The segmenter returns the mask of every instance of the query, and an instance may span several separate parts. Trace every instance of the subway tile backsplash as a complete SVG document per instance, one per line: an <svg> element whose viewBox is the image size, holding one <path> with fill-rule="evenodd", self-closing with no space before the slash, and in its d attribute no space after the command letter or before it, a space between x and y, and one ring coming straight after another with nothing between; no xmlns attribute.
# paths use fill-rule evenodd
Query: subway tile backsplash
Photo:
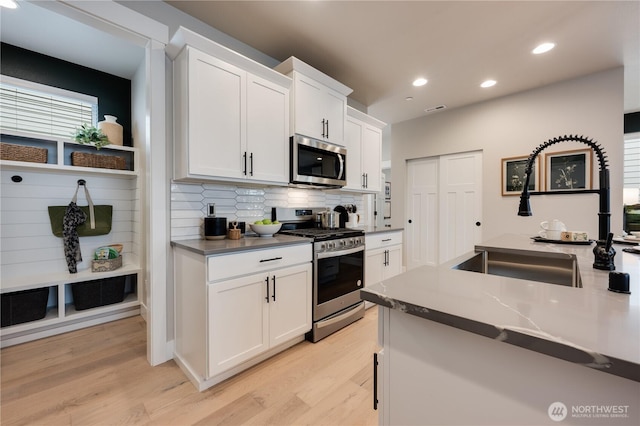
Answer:
<svg viewBox="0 0 640 426"><path fill-rule="evenodd" d="M226 217L228 221L236 220L250 223L261 218L270 217L272 207L329 207L333 209L336 205L352 204L356 205L361 216L361 222L367 220L362 216L364 212L363 195L354 193L346 194L319 190L279 187L251 188L247 187L240 187L229 184L209 184L171 183L171 239L176 240L203 238L203 219L207 213L207 205L215 202L216 216Z"/></svg>

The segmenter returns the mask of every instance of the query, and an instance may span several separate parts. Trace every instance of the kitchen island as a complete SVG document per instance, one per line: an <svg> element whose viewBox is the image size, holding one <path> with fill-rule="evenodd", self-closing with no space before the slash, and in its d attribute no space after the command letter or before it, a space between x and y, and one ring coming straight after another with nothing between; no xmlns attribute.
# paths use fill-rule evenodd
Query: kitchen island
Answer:
<svg viewBox="0 0 640 426"><path fill-rule="evenodd" d="M571 287L459 270L453 267L473 256L473 252L437 267L420 267L362 290L363 299L380 305L379 341L383 349L378 357L380 424L553 424L560 420L569 424L638 424L640 417L640 266L638 255L622 252L624 246L616 245L617 254L615 260L617 271L629 272L631 295L608 291L608 271L593 270L593 245L568 245L537 243L522 235L505 235L477 246L477 250L494 248L563 255L576 259L582 287Z"/></svg>

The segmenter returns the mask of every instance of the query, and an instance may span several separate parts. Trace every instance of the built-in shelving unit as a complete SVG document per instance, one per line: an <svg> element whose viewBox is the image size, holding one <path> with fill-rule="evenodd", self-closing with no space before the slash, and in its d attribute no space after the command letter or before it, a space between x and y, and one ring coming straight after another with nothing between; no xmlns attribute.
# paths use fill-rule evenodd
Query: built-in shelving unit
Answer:
<svg viewBox="0 0 640 426"><path fill-rule="evenodd" d="M30 146L47 149L47 163L37 163L22 161L0 160L0 164L4 167L31 169L42 171L48 171L78 173L94 173L125 177L133 177L137 176L136 154L137 148L114 145L107 145L99 150L92 146L80 144L69 139L48 138L44 136L22 132L13 132L3 131L1 135L1 142L17 145ZM125 158L126 169L122 170L76 166L72 164L71 152L82 152L100 155L110 155Z"/></svg>
<svg viewBox="0 0 640 426"><path fill-rule="evenodd" d="M61 139L19 132L2 131L0 142L47 149L47 163L38 163L22 161L0 160L2 183L2 202L13 205L0 217L4 231L0 237L3 255L0 293L7 295L18 291L48 288L49 292L46 314L43 318L0 328L0 346L4 347L139 314L140 310L140 278L143 270L140 265L141 237L137 230L141 221L137 179L139 174L137 148L109 145L98 150L94 147L77 143L69 139ZM97 204L113 204L114 210L112 232L106 236L80 238L84 261L76 274L68 273L61 240L53 236L48 221L47 205L58 205L69 202L78 178L86 179L91 185L91 194ZM124 299L120 302L77 311L71 289L72 284L126 276ZM122 267L111 272L92 272L90 266L91 253L96 247L115 242L125 242ZM125 170L78 166L72 165L71 152L118 156L125 159Z"/></svg>

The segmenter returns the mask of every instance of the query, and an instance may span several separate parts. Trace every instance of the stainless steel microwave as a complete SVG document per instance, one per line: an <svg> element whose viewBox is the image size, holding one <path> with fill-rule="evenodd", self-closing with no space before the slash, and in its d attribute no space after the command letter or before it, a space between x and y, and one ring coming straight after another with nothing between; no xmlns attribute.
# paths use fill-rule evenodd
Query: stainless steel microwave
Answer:
<svg viewBox="0 0 640 426"><path fill-rule="evenodd" d="M346 161L347 151L345 147L340 146L300 135L295 135L291 137L291 154L290 183L296 185L311 185L331 187L341 187L346 185Z"/></svg>

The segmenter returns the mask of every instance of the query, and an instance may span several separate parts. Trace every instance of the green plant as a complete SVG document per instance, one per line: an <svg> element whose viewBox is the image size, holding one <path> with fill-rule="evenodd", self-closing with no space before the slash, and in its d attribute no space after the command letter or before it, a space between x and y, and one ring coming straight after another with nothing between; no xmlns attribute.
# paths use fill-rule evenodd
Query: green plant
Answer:
<svg viewBox="0 0 640 426"><path fill-rule="evenodd" d="M95 146L98 150L104 146L108 145L110 143L107 136L99 129L95 127L86 124L82 124L80 128L77 128L74 137L75 141L81 144L90 144Z"/></svg>

